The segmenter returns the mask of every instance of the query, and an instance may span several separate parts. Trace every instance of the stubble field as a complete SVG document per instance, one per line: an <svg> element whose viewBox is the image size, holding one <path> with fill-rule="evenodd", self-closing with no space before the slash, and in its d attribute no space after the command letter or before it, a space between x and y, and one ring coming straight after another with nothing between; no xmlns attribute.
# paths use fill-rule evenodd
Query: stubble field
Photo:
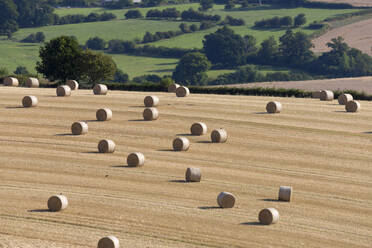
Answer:
<svg viewBox="0 0 372 248"><path fill-rule="evenodd" d="M372 158L372 102L361 102L362 112L353 114L347 113L335 102L322 102L312 99L278 98L241 96L191 95L186 98L176 98L174 94L154 93L160 97L160 120L149 122L142 121L143 99L149 93L131 92L111 92L106 96L94 96L91 91L81 90L66 98L56 98L54 89L0 88L0 131L0 199L0 247L96 247L98 240L105 235L114 235L119 238L123 247L367 247L372 243L372 170L371 166ZM191 123L204 121L210 130L223 127L230 134L226 144L209 144L209 136L187 136L192 144L187 152L170 151L173 138L181 134L188 135ZM277 224L263 227L257 223L258 212L265 207L276 207L282 216ZM61 193L69 198L69 208L55 213L46 211L46 202L49 196ZM229 191L237 196L236 206L231 209L217 209L216 196L220 191ZM126 155L137 150L147 157L143 168L126 168ZM113 154L97 154L97 142L103 138L114 139L118 150ZM201 183L183 183L186 167L201 167L203 175ZM276 202L279 185L292 185L294 190L293 202ZM80 120L88 120L89 132L82 136L70 136L70 124ZM103 106L113 110L113 119L108 122L95 122L95 111ZM275 115L265 114L266 102L278 99L283 105L283 112ZM27 109L20 107L23 95L36 95L39 99L39 107Z"/></svg>

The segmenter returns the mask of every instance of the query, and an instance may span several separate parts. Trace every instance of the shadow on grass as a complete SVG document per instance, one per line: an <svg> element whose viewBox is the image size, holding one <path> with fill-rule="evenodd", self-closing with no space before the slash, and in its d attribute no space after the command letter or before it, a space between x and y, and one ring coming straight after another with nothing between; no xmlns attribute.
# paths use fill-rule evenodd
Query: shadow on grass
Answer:
<svg viewBox="0 0 372 248"><path fill-rule="evenodd" d="M347 113L347 111L342 110L344 111L338 110L333 112L340 113Z"/></svg>
<svg viewBox="0 0 372 248"><path fill-rule="evenodd" d="M95 120L81 120L81 122L99 122L101 121Z"/></svg>
<svg viewBox="0 0 372 248"><path fill-rule="evenodd" d="M260 199L261 201L272 202L279 202L279 200L278 199L266 198L264 199Z"/></svg>
<svg viewBox="0 0 372 248"><path fill-rule="evenodd" d="M62 133L60 134L55 134L55 136L78 136L80 135L75 135L71 133Z"/></svg>
<svg viewBox="0 0 372 248"><path fill-rule="evenodd" d="M138 168L136 166L122 165L113 165L109 167L113 168Z"/></svg>
<svg viewBox="0 0 372 248"><path fill-rule="evenodd" d="M197 143L207 144L211 144L213 142L209 141L198 141Z"/></svg>
<svg viewBox="0 0 372 248"><path fill-rule="evenodd" d="M146 120L142 119L131 119L133 120L129 120L127 121L134 122L146 122Z"/></svg>
<svg viewBox="0 0 372 248"><path fill-rule="evenodd" d="M128 107L135 108L147 108L144 106L136 105L138 106L130 106Z"/></svg>
<svg viewBox="0 0 372 248"><path fill-rule="evenodd" d="M176 152L172 149L160 149L156 151L161 151L166 152L167 151L172 152Z"/></svg>
<svg viewBox="0 0 372 248"><path fill-rule="evenodd" d="M187 181L186 180L182 180L176 179L178 180L170 180L167 182L178 183L187 183Z"/></svg>
<svg viewBox="0 0 372 248"><path fill-rule="evenodd" d="M189 133L179 133L181 134L176 134L176 136L196 136L198 135L194 135Z"/></svg>
<svg viewBox="0 0 372 248"><path fill-rule="evenodd" d="M256 112L253 114L268 114L270 113L264 112Z"/></svg>
<svg viewBox="0 0 372 248"><path fill-rule="evenodd" d="M89 151L85 152L81 152L81 153L88 154L104 154L99 152L99 151Z"/></svg>
<svg viewBox="0 0 372 248"><path fill-rule="evenodd" d="M20 109L25 107L22 106L10 106L6 107L6 109Z"/></svg>
<svg viewBox="0 0 372 248"><path fill-rule="evenodd" d="M257 221L252 221L254 222L244 222L239 224L241 225L256 226L263 226L263 224L261 224L261 223Z"/></svg>

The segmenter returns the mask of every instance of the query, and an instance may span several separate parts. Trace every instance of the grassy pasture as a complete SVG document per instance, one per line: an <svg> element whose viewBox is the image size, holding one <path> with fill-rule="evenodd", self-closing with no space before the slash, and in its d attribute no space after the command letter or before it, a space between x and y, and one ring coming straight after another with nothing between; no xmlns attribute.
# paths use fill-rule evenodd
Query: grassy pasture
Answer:
<svg viewBox="0 0 372 248"><path fill-rule="evenodd" d="M56 98L54 89L0 88L0 113L2 117L0 124L0 170L0 197L7 200L0 203L0 242L7 247L95 248L100 237L111 235L118 237L122 245L135 248L150 247L296 247L350 247L367 248L372 243L371 176L372 146L371 142L372 102L361 101L362 111L353 115L335 102L322 102L312 99L208 95L193 94L186 98L176 98L174 94L156 93L160 100L160 119L152 122L142 122L143 98L150 93L130 92L111 92L106 96L94 96L90 90L79 90L67 98ZM208 126L208 136L188 136L191 146L187 152L174 152L169 149L175 136L188 134L190 126L195 121L204 121ZM64 211L56 213L46 211L46 201L51 195L60 193L68 196L69 206ZM257 217L260 209L274 206L280 213L279 223L269 226L259 226ZM230 210L217 208L216 197L220 191L227 191L236 195L236 206ZM211 129L224 127L230 135L226 144L209 144ZM146 156L145 166L138 168L126 168L126 155L138 151ZM118 147L114 154L96 154L98 141L104 138L113 139ZM71 122L88 119L89 133L82 136L69 136ZM186 167L200 167L203 174L201 183L183 183ZM279 185L291 185L293 189L292 202L276 202ZM108 122L95 122L95 111L103 106L113 109L113 119ZM39 99L39 107L30 109L19 108L23 95L36 95ZM266 103L273 100L281 101L283 112L275 115L265 114Z"/></svg>

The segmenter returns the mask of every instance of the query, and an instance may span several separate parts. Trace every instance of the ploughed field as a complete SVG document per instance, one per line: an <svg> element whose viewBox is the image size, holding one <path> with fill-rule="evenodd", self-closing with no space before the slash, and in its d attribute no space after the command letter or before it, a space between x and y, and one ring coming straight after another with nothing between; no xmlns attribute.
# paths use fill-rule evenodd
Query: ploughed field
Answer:
<svg viewBox="0 0 372 248"><path fill-rule="evenodd" d="M110 91L107 96L94 96L92 91L80 90L67 97L56 97L55 89L35 89L0 87L0 172L0 247L96 247L99 239L107 235L115 235L124 247L370 247L372 240L372 142L372 102L361 101L361 113L346 113L338 101L326 102L310 99L207 95L192 94L185 98L178 98L172 93L151 93L160 97L159 120L142 122L143 98L150 93ZM269 226L258 225L258 215L260 209L274 206L280 213L280 222ZM63 193L69 199L69 206L61 212L48 212L46 203L50 195ZM219 209L215 199L221 191L232 192L237 198L233 209ZM126 156L132 152L142 152L146 158L144 167L126 168ZM191 142L190 149L184 152L172 152L172 140L178 135L186 135ZM183 183L186 167L199 167L202 171L202 181L198 183ZM97 154L97 143L104 138L116 141L117 151L112 154ZM226 129L229 137L227 143L209 143L211 130L221 127ZM208 136L188 136L191 123L203 121L208 125ZM88 121L89 131L87 135L71 136L71 123L82 120ZM293 186L292 202L276 202L278 191L280 185ZM103 107L112 108L113 120L105 122L94 122L96 110ZM281 114L265 114L266 103L272 100L280 101L284 107ZM21 108L21 101L24 95L36 95L40 101L37 108Z"/></svg>

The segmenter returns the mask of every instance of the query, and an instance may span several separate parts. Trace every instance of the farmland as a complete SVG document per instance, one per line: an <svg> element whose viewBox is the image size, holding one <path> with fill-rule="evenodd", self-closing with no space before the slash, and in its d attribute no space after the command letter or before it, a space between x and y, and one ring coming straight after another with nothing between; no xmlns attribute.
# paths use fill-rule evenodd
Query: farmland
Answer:
<svg viewBox="0 0 372 248"><path fill-rule="evenodd" d="M362 102L362 112L353 114L345 113L344 108L334 102L322 102L312 99L203 95L194 95L181 99L172 94L156 93L160 100L160 119L152 122L141 122L145 92L111 92L106 96L94 96L91 91L80 90L67 98L56 98L54 89L1 88L0 95L1 130L0 145L1 156L0 195L3 200L0 206L0 244L5 247L95 247L99 238L108 235L116 235L124 247L294 247L306 247L369 247L372 241L371 194L371 140L372 102ZM170 151L172 139L178 135L187 135L191 124L197 121L204 121L210 130L222 127L227 130L229 137L226 144L208 144L209 136L188 136L192 145L187 153ZM280 222L271 226L262 226L257 223L258 211L266 207L276 207L280 213ZM56 213L46 211L46 201L50 195L60 193L68 196L69 208ZM217 209L216 196L221 191L231 192L237 196L236 206L231 209ZM146 155L145 167L127 168L125 159L128 154L138 150ZM190 166L200 167L203 174L201 183L183 183L185 169ZM112 154L97 154L97 142L103 138L114 139L118 150ZM88 120L89 132L83 136L69 135L71 123L79 120ZM294 190L291 203L276 201L279 185L292 185ZM110 107L114 118L108 122L95 122L95 110L102 107ZM278 99L283 105L282 113L275 115L264 114L266 102ZM39 99L39 106L31 109L19 108L23 95L36 95Z"/></svg>
<svg viewBox="0 0 372 248"><path fill-rule="evenodd" d="M4 36L0 41L0 52L2 59L0 66L4 66L13 72L18 65L26 66L30 72L35 72L34 66L38 58L38 53L39 45L18 42L32 33L43 32L46 37L46 41L61 35L74 35L82 45L91 37L98 36L107 41L113 39L133 40L137 39L141 40L146 31L154 32L159 31L179 30L180 21L157 21L141 19L139 20L124 20L124 13L128 10L112 10L111 12L115 13L119 19L105 22L85 23L22 29L15 33L12 41L6 40ZM223 5L215 5L213 10L206 12L209 14L217 14L223 17L230 15L236 18L242 18L246 21L246 26L236 27L231 27L238 33L244 35L250 34L257 38L258 43L269 36L273 35L277 38L285 32L285 29L265 30L258 30L252 28L255 21L275 16L283 16L287 15L294 16L300 13L306 13L307 23L314 21L321 21L328 17L332 17L341 14L359 11L356 9L338 10L318 9L306 9L302 8L284 9L270 8L270 5L243 11L238 10L230 11L223 10ZM169 63L167 59L158 59L148 58L147 62L145 57L136 59L142 61L145 67L139 66L133 67L133 61L127 60L128 56L124 55L115 55L114 58L119 67L129 74L130 77L141 75L148 71L156 71L153 73L162 75L171 71L174 67L173 65L164 68L164 64ZM207 34L215 31L218 27L179 36L170 39L158 41L150 44L157 46L192 48L201 48L203 37ZM102 13L104 9L98 8L74 8L66 9L57 9L56 13L60 15L73 14L87 14L91 12L97 12ZM180 5L156 7L162 9L169 7L175 7L181 11L190 7L197 8L199 4L184 4ZM294 29L299 30L309 33L314 32L305 28ZM143 13L147 12L149 8L140 9Z"/></svg>

